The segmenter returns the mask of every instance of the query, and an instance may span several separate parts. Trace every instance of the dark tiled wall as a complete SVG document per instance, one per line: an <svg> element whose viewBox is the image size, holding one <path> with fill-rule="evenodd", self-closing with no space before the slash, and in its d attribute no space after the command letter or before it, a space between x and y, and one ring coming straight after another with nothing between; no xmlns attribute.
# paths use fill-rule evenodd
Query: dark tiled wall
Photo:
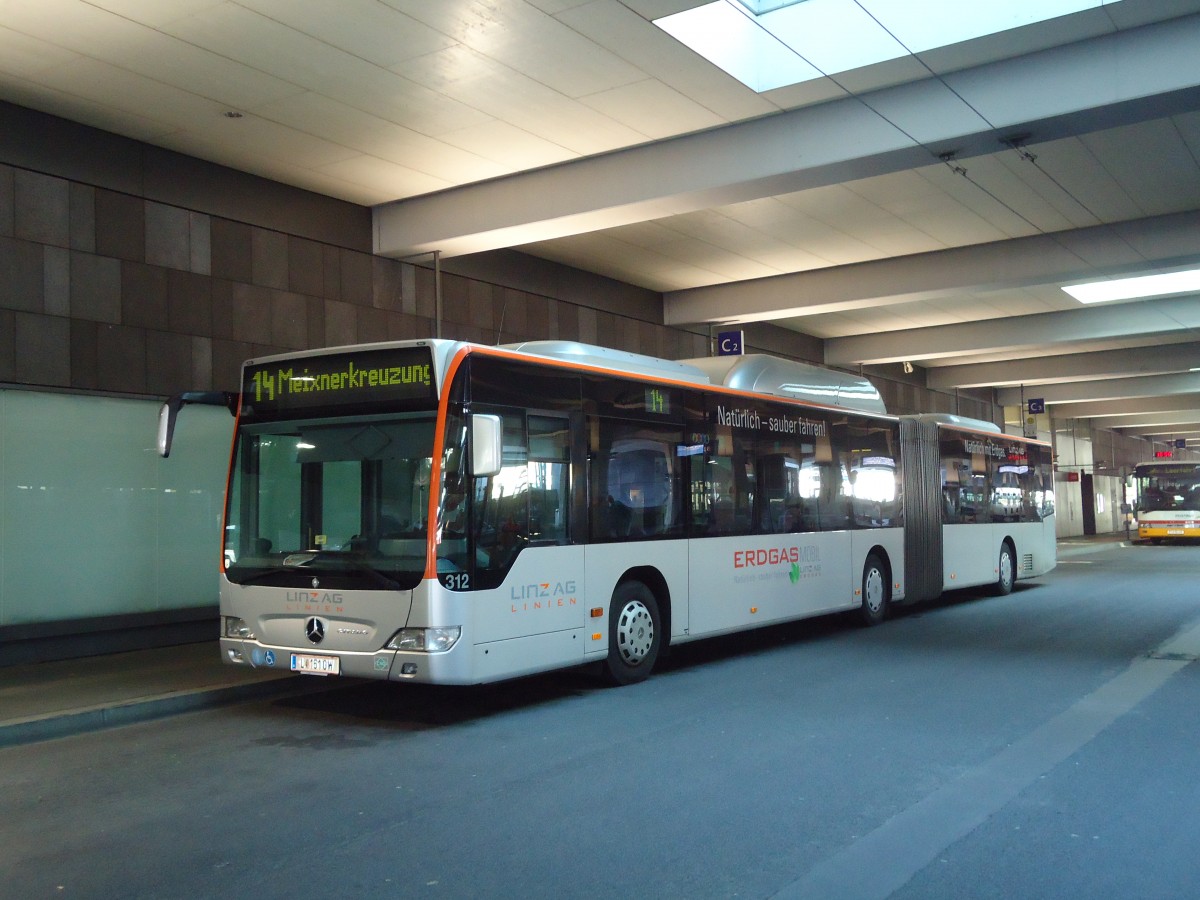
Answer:
<svg viewBox="0 0 1200 900"><path fill-rule="evenodd" d="M436 333L434 275L430 268L371 255L369 210L0 102L0 382L156 396L189 389L233 389L243 359L268 353L363 342L431 337ZM442 337L491 343L550 338L576 340L667 358L703 357L708 351L706 336L658 325L661 307L657 294L507 250L444 261ZM993 406L984 399L932 393L911 377L871 372L890 409L898 412L947 411L988 419ZM824 342L761 322L744 327L751 350L821 363Z"/></svg>
<svg viewBox="0 0 1200 900"><path fill-rule="evenodd" d="M158 395L189 389L233 389L242 360L267 353L352 343L428 337L435 335L434 273L429 268L377 257L371 254L0 163L0 381L27 385ZM444 337L493 343L545 338L581 340L664 357L699 356L706 352L705 338L639 319L454 274L442 274Z"/></svg>

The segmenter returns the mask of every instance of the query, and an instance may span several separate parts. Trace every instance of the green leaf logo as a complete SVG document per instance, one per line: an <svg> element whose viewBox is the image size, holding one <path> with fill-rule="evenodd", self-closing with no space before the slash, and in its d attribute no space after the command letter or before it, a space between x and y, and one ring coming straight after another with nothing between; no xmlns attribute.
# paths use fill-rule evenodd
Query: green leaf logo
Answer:
<svg viewBox="0 0 1200 900"><path fill-rule="evenodd" d="M792 563L789 573L789 579L794 584L798 582L800 578L800 568L798 563Z"/></svg>

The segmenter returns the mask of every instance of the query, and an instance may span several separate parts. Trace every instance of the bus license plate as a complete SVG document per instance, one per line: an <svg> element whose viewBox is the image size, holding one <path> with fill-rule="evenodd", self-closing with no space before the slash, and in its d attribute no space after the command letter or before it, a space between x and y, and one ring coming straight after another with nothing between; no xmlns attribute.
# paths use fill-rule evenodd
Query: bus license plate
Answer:
<svg viewBox="0 0 1200 900"><path fill-rule="evenodd" d="M291 671L324 676L340 674L340 658L299 654L291 654L291 660L290 665Z"/></svg>
<svg viewBox="0 0 1200 900"><path fill-rule="evenodd" d="M1185 530L1181 528L1167 528L1167 535L1177 535L1182 536L1185 534Z"/></svg>

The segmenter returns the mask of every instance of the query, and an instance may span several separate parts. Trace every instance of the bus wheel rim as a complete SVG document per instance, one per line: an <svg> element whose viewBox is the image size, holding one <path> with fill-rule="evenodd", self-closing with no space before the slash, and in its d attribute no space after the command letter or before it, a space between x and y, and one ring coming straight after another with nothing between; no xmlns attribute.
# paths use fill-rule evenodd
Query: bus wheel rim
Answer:
<svg viewBox="0 0 1200 900"><path fill-rule="evenodd" d="M632 601L624 607L618 619L617 628L617 648L622 658L628 665L635 666L641 663L649 653L652 647L654 638L654 624L649 609L640 601Z"/></svg>
<svg viewBox="0 0 1200 900"><path fill-rule="evenodd" d="M882 609L884 595L882 573L877 569L870 569L864 581L864 601L870 611L876 613Z"/></svg>
<svg viewBox="0 0 1200 900"><path fill-rule="evenodd" d="M1006 587L1012 585L1014 578L1014 566L1011 553L1006 551L1001 554L1000 575L1003 583Z"/></svg>

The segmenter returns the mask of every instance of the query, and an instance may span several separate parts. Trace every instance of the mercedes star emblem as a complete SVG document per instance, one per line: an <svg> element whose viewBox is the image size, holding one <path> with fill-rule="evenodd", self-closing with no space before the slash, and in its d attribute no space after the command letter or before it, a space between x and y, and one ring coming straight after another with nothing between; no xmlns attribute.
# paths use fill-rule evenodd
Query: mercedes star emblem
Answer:
<svg viewBox="0 0 1200 900"><path fill-rule="evenodd" d="M325 633L325 625L320 619L313 617L306 622L305 628L306 634L311 643L318 644L323 640Z"/></svg>
<svg viewBox="0 0 1200 900"><path fill-rule="evenodd" d="M312 583L312 587L315 589L319 587L319 578L313 576Z"/></svg>

